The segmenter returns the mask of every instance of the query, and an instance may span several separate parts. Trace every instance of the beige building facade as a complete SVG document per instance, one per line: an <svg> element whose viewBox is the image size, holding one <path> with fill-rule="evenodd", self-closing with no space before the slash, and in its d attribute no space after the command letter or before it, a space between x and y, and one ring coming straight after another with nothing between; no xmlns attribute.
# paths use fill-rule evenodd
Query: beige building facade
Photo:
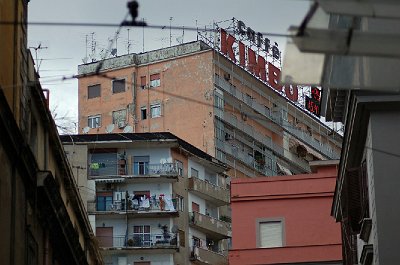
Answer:
<svg viewBox="0 0 400 265"><path fill-rule="evenodd" d="M229 175L233 177L252 177L265 175L294 174L310 172L308 162L313 160L334 159L339 157L341 137L314 117L307 113L250 73L201 41L196 41L168 48L137 54L130 54L78 66L79 82L79 131L90 134L110 132L171 132L213 156L227 163L231 168Z"/></svg>

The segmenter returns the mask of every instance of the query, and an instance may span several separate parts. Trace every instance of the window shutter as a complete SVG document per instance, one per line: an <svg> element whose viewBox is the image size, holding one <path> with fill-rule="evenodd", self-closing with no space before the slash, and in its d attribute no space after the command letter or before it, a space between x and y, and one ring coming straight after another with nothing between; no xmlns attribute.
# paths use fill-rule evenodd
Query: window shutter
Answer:
<svg viewBox="0 0 400 265"><path fill-rule="evenodd" d="M346 175L346 186L347 184L346 191L347 193L348 215L350 226L353 232L358 233L361 227L362 212L361 193L362 195L361 188L361 175L360 168L353 168L347 170Z"/></svg>
<svg viewBox="0 0 400 265"><path fill-rule="evenodd" d="M275 247L282 247L283 245L282 230L282 222L280 221L273 221L271 222L263 222L259 224L260 226L260 247L266 247L264 248Z"/></svg>
<svg viewBox="0 0 400 265"><path fill-rule="evenodd" d="M159 74L154 74L150 76L150 81L152 81L160 79L160 74L158 73Z"/></svg>

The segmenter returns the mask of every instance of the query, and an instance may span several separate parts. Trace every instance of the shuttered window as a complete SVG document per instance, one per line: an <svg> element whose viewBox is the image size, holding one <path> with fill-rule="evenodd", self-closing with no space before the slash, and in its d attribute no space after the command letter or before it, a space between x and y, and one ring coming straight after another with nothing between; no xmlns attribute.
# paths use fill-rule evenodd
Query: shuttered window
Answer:
<svg viewBox="0 0 400 265"><path fill-rule="evenodd" d="M282 247L283 245L283 232L282 221L269 221L267 222L260 222L259 225L259 234L260 242L259 246L263 248Z"/></svg>
<svg viewBox="0 0 400 265"><path fill-rule="evenodd" d="M154 74L150 75L150 87L156 87L160 86L160 74Z"/></svg>
<svg viewBox="0 0 400 265"><path fill-rule="evenodd" d="M99 97L101 96L101 88L100 84L98 84L94 85L88 86L88 99Z"/></svg>
<svg viewBox="0 0 400 265"><path fill-rule="evenodd" d="M141 76L140 79L140 85L142 89L145 89L146 87L146 76Z"/></svg>
<svg viewBox="0 0 400 265"><path fill-rule="evenodd" d="M118 93L125 92L125 79L121 79L117 80L113 80L112 83L112 90L113 94Z"/></svg>

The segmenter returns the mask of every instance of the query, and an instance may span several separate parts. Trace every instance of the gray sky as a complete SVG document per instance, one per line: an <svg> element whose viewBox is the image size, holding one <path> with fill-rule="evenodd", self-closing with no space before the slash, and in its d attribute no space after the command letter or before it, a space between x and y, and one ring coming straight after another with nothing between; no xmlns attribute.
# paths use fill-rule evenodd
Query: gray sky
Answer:
<svg viewBox="0 0 400 265"><path fill-rule="evenodd" d="M171 16L173 26L195 27L197 22L199 27L211 25L213 21L220 21L230 19L234 17L245 22L246 25L259 32L285 33L290 25L299 25L309 6L309 2L302 0L197 0L139 0L139 18L144 18L148 24L168 26L163 30L159 29L145 29L144 38L145 51L157 49L169 46L169 25ZM92 31L97 45L97 59L101 58L100 51L108 47L108 39L113 38L117 28L89 27L29 26L28 37L28 46L37 47L40 42L47 49L38 50L38 58L42 60L39 71L43 88L51 89L50 102L52 108L57 105L58 113L63 114L67 113L73 120L77 120L77 81L73 79L62 81L62 76L70 76L77 73L77 65L82 64L82 60L86 55L91 53L90 45ZM35 0L28 3L28 20L34 22L88 22L111 23L119 24L127 14L126 1L116 0L71 0L67 1L53 0ZM142 52L143 42L142 28L131 28L129 32L131 45L130 52ZM123 28L117 41L118 55L127 54L127 29ZM196 40L196 32L186 30L184 34L184 42ZM172 34L172 45L178 44L176 39L183 36L182 30L174 30ZM282 49L286 40L272 37L271 42L277 41ZM89 43L87 49L85 39L88 34ZM35 58L35 50L31 49L33 55Z"/></svg>

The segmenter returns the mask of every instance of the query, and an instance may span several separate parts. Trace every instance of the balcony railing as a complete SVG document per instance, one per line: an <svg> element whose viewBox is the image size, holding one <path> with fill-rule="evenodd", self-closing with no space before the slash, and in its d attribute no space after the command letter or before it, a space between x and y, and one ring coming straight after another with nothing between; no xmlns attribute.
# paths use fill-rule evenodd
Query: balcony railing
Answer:
<svg viewBox="0 0 400 265"><path fill-rule="evenodd" d="M99 246L102 248L177 248L178 244L178 239L177 234L171 233L165 233L161 234L135 234L115 236L96 236L99 242Z"/></svg>
<svg viewBox="0 0 400 265"><path fill-rule="evenodd" d="M316 143L316 142L311 136L307 135L303 132L284 120L275 116L275 117L268 114L263 111L263 106L257 102L253 100L250 101L242 92L235 90L235 93L232 93L231 84L223 79L216 77L215 83L219 87L226 92L231 95L238 100L247 104L251 108L285 129L287 131L291 134L295 136L309 144L313 148L317 150L323 154L327 157L331 159L337 159L340 155L328 148L328 145ZM274 131L274 127L266 126ZM234 126L237 127L235 123Z"/></svg>
<svg viewBox="0 0 400 265"><path fill-rule="evenodd" d="M192 177L193 178L189 178L189 190L191 190L195 192L198 196L203 198L216 204L216 206L220 206L228 204L230 200L229 195L230 197L229 190L227 189L210 183L210 182L202 180L198 178Z"/></svg>
<svg viewBox="0 0 400 265"><path fill-rule="evenodd" d="M200 230L205 233L210 235L210 237L213 237L218 240L231 237L231 224L227 222L219 220L210 216L198 213L199 212L191 212L189 220L190 220L190 224L196 227L196 229Z"/></svg>
<svg viewBox="0 0 400 265"><path fill-rule="evenodd" d="M228 264L228 260L227 256L223 255L222 253L218 253L210 250L198 247L193 247L193 249L191 253L191 261L196 264L213 264L224 265Z"/></svg>
<svg viewBox="0 0 400 265"><path fill-rule="evenodd" d="M88 212L106 213L109 212L122 212L131 213L140 212L157 213L164 212L175 213L178 211L177 206L177 199L174 198L170 199L163 199L161 200L155 196L152 196L149 198L141 201L137 199L133 198L123 199L117 201L103 202L88 202Z"/></svg>
<svg viewBox="0 0 400 265"><path fill-rule="evenodd" d="M127 175L135 177L146 176L178 176L178 168L175 163L143 164L139 165L134 163L122 167L118 162L104 163L93 161L88 166L89 170L88 174L92 177L97 176L116 176Z"/></svg>

